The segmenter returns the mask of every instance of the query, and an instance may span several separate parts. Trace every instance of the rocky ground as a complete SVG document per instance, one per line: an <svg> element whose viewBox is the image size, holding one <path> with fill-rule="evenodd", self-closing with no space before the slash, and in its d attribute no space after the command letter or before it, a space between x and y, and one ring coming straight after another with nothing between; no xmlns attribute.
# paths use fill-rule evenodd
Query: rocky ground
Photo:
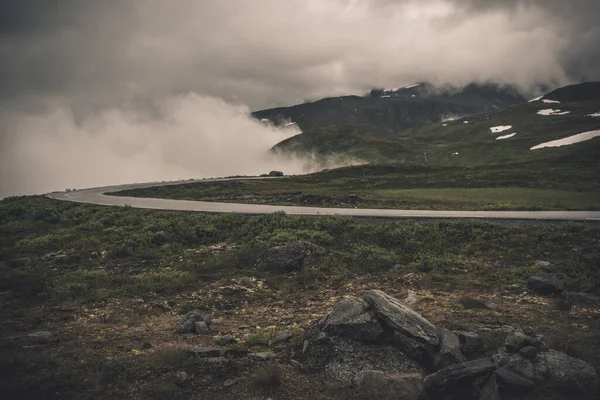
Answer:
<svg viewBox="0 0 600 400"><path fill-rule="evenodd" d="M594 398L596 391L596 370L600 364L599 341L600 310L597 297L590 295L563 309L556 302L566 302L561 283L556 278L543 276L530 279L528 291L510 287L498 293L432 290L422 285L419 276L394 267L387 274L354 276L341 286L307 286L304 290L272 297L264 282L255 278L220 280L200 288L196 294L220 301L218 310L196 310L180 315L182 298L140 298L125 302L115 299L100 308L88 307L67 308L39 307L11 315L26 334L2 339L4 387L10 398L70 398L76 393L78 398L129 398L242 399L251 398L293 399L370 398L438 398L477 399L514 398L543 399ZM317 246L302 242L297 246L270 249L257 260L293 276L300 260L309 253L323 251ZM48 373L54 379L43 384L43 392L26 393L28 382L36 388ZM75 382L69 376L74 368L83 372Z"/></svg>
<svg viewBox="0 0 600 400"><path fill-rule="evenodd" d="M597 266L600 231L593 225L510 225L473 222L367 222L341 218L309 218L279 215L257 217L168 213L62 204L43 198L0 202L0 386L3 399L346 399L403 397L407 398L596 399L596 373L600 367L600 303Z"/></svg>

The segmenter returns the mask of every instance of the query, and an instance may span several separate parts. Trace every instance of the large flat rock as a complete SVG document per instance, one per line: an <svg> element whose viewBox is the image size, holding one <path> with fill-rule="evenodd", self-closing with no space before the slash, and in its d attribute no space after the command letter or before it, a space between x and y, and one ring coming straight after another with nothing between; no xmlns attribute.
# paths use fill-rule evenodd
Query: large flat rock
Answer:
<svg viewBox="0 0 600 400"><path fill-rule="evenodd" d="M422 343L433 346L439 345L440 341L437 328L431 323L423 317L402 303L397 299L379 290L369 290L364 297L365 301L371 305L381 320L394 330L415 340Z"/></svg>

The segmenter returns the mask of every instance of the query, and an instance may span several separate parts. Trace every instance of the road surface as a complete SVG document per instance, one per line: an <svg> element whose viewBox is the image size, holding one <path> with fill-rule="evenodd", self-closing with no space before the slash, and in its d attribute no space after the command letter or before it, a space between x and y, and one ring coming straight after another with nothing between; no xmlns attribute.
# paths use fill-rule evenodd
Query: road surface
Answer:
<svg viewBox="0 0 600 400"><path fill-rule="evenodd" d="M125 190L187 183L204 182L207 180L188 180L188 181L148 183L120 185L63 192L54 192L46 195L54 199L105 206L130 206L136 208L179 211L225 213L230 212L248 214L264 214L282 211L288 214L297 215L341 215L357 217L406 218L424 218L441 219L456 218L479 219L518 220L577 221L600 221L600 211L443 211L421 210L369 209L335 208L329 208L294 206L228 203L132 197L112 196L105 194Z"/></svg>

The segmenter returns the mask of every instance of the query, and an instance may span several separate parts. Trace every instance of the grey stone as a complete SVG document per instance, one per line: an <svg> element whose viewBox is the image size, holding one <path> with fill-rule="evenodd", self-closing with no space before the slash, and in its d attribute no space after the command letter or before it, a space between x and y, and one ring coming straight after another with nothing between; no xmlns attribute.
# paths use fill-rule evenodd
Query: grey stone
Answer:
<svg viewBox="0 0 600 400"><path fill-rule="evenodd" d="M362 373L358 380L358 389L357 398L360 400L418 400L423 392L423 379L422 375L418 373L406 374L388 374L381 371L375 371L369 370Z"/></svg>
<svg viewBox="0 0 600 400"><path fill-rule="evenodd" d="M336 335L344 337L349 337L369 342L377 342L385 335L384 331L376 316L375 312L371 310L369 306L364 300L354 297L346 297L335 304L332 311L319 325L321 330L332 335Z"/></svg>
<svg viewBox="0 0 600 400"><path fill-rule="evenodd" d="M564 283L554 275L544 274L538 274L529 278L527 282L529 289L538 294L542 295L559 294L563 292L564 288Z"/></svg>
<svg viewBox="0 0 600 400"><path fill-rule="evenodd" d="M571 357L564 353L554 350L550 350L546 352L540 352L534 360L524 358L518 353L511 354L501 351L495 356L496 361L499 365L519 374L537 384L542 385L547 388L572 392L589 392L596 388L598 384L598 376L593 366L584 361Z"/></svg>
<svg viewBox="0 0 600 400"><path fill-rule="evenodd" d="M398 332L415 340L431 346L437 346L440 342L436 327L420 315L394 298L379 290L370 290L364 296L365 300L372 306L379 317L382 320L391 328Z"/></svg>
<svg viewBox="0 0 600 400"><path fill-rule="evenodd" d="M434 349L431 353L432 362L431 369L438 370L446 367L450 365L465 362L466 360L460 349L459 337L452 332L445 329L439 329L440 345Z"/></svg>
<svg viewBox="0 0 600 400"><path fill-rule="evenodd" d="M188 374L184 371L180 371L176 373L176 376L179 381L184 382L187 380L188 380Z"/></svg>
<svg viewBox="0 0 600 400"><path fill-rule="evenodd" d="M534 359L537 355L538 354L538 350L533 346L525 346L519 350L519 353L525 357L530 359Z"/></svg>
<svg viewBox="0 0 600 400"><path fill-rule="evenodd" d="M310 343L308 340L304 340L302 349L302 353L305 354L308 350Z"/></svg>
<svg viewBox="0 0 600 400"><path fill-rule="evenodd" d="M506 337L505 346L508 352L514 353L525 347L532 346L536 348L537 350L541 350L544 346L543 339L543 335L537 335L529 336L518 330L511 334Z"/></svg>
<svg viewBox="0 0 600 400"><path fill-rule="evenodd" d="M483 353L485 349L484 342L482 338L478 333L465 331L453 331L458 336L462 353L468 356L478 355Z"/></svg>
<svg viewBox="0 0 600 400"><path fill-rule="evenodd" d="M251 356L254 359L260 361L265 361L270 359L274 357L274 354L271 352L260 352L256 353L252 353Z"/></svg>
<svg viewBox="0 0 600 400"><path fill-rule="evenodd" d="M220 346L225 346L229 344L236 343L238 342L236 340L232 335L228 334L217 339L216 343Z"/></svg>
<svg viewBox="0 0 600 400"><path fill-rule="evenodd" d="M250 354L247 350L227 349L223 351L223 355L226 357L235 358L241 358L246 357Z"/></svg>
<svg viewBox="0 0 600 400"><path fill-rule="evenodd" d="M285 332L280 332L276 334L275 341L277 343L283 343L287 342L293 337L293 333L288 331L283 331Z"/></svg>
<svg viewBox="0 0 600 400"><path fill-rule="evenodd" d="M181 319L181 332L186 333L207 333L212 321L212 319L210 316L203 313L199 310L195 309L183 315Z"/></svg>
<svg viewBox="0 0 600 400"><path fill-rule="evenodd" d="M233 385L237 382L237 379L230 379L226 380L223 384L224 387L229 387Z"/></svg>
<svg viewBox="0 0 600 400"><path fill-rule="evenodd" d="M324 248L308 242L302 241L291 243L282 246L278 246L267 249L258 259L255 264L256 269L275 271L283 273L287 273L299 270L305 261L314 255L323 254L327 251Z"/></svg>
<svg viewBox="0 0 600 400"><path fill-rule="evenodd" d="M195 332L199 334L204 334L209 332L209 329L205 321L197 321L196 323L195 321L194 328Z"/></svg>
<svg viewBox="0 0 600 400"><path fill-rule="evenodd" d="M525 393L534 390L535 386L533 382L519 374L508 369L504 367L498 368L495 372L496 379L500 390L503 392L512 393Z"/></svg>
<svg viewBox="0 0 600 400"><path fill-rule="evenodd" d="M219 357L220 353L219 349L210 347L194 347L189 350L193 355L195 355L204 358L215 357Z"/></svg>
<svg viewBox="0 0 600 400"><path fill-rule="evenodd" d="M144 344L143 342L139 349L142 351L152 348L153 346L152 344L148 342L144 342Z"/></svg>
<svg viewBox="0 0 600 400"><path fill-rule="evenodd" d="M469 361L459 364L452 365L426 377L424 381L425 388L430 392L437 393L443 392L448 393L454 392L456 388L461 388L470 386L474 383L476 379L489 375L497 368L492 360L488 359L479 359L477 360Z"/></svg>

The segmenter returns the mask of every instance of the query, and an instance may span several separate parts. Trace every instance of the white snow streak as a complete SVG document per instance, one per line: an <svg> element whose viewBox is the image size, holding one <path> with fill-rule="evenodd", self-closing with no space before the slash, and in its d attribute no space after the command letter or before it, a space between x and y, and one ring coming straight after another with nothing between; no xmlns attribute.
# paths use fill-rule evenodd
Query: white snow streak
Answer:
<svg viewBox="0 0 600 400"><path fill-rule="evenodd" d="M552 147L559 147L589 140L596 137L600 136L600 130L594 130L596 131L591 131L578 134L561 139L543 143L535 146L529 150L535 150L543 148Z"/></svg>

